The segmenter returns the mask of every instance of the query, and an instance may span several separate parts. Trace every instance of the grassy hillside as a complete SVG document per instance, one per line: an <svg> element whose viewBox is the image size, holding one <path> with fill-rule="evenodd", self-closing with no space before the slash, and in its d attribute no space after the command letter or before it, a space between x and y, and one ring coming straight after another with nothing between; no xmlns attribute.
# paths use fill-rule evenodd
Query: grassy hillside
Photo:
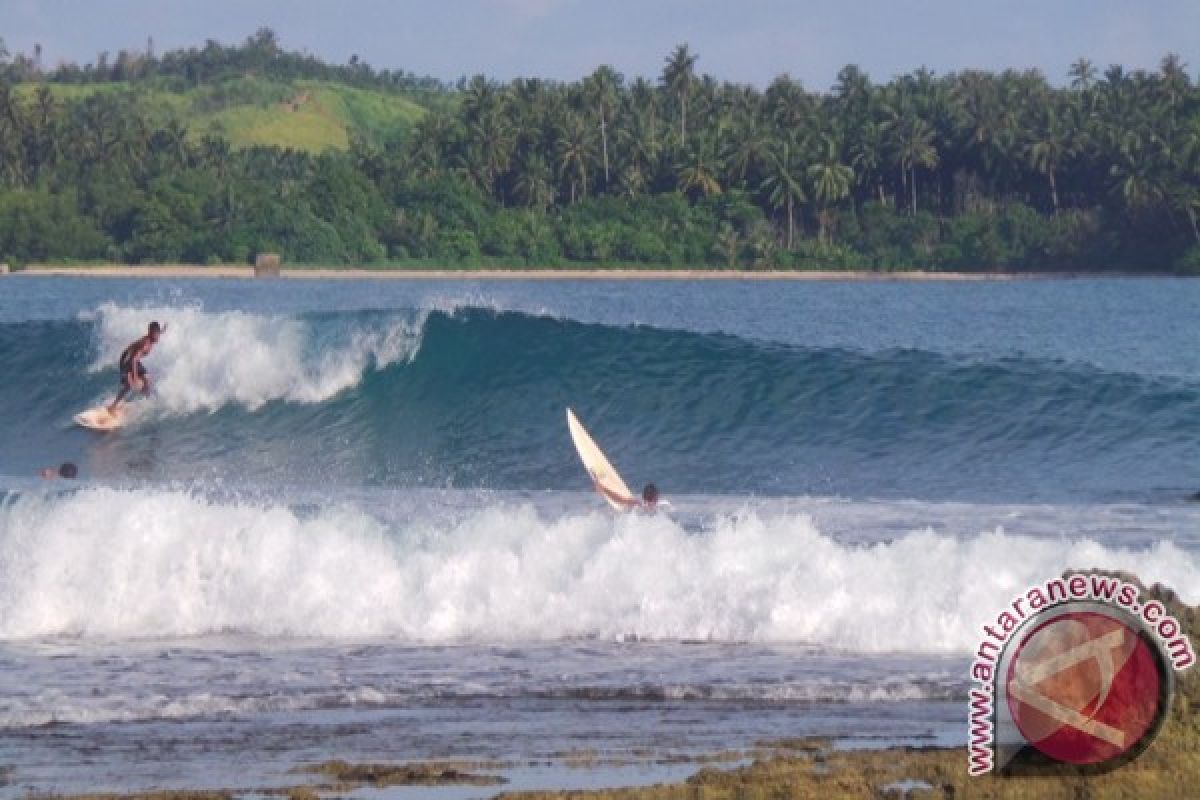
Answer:
<svg viewBox="0 0 1200 800"><path fill-rule="evenodd" d="M274 145L317 153L329 149L347 150L353 132L375 143L408 132L427 111L410 99L395 94L314 80L281 81L251 76L243 76L176 92L166 84L124 83L81 84L20 84L17 92L30 98L40 86L46 85L57 100L78 100L97 93L128 92L143 112L159 123L174 118L187 127L190 137L197 140L208 134L223 136L238 148L259 145Z"/></svg>

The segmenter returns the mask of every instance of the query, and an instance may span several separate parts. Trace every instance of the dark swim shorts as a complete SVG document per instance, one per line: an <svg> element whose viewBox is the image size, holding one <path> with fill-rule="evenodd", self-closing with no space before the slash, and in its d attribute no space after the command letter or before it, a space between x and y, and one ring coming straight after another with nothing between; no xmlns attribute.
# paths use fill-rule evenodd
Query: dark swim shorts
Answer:
<svg viewBox="0 0 1200 800"><path fill-rule="evenodd" d="M128 389L132 388L130 385L127 372L123 372L121 376L121 387L124 389ZM147 370L140 362L137 366L138 376L140 378L144 378L147 374Z"/></svg>

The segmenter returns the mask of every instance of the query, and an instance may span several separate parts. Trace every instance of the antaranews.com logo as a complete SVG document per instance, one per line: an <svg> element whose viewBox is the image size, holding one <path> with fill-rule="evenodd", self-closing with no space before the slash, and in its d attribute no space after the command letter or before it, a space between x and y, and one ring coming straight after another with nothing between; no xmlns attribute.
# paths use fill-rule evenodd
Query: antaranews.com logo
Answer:
<svg viewBox="0 0 1200 800"><path fill-rule="evenodd" d="M991 772L1021 775L1070 764L1085 773L1107 771L1136 757L1150 744L1170 709L1175 673L1195 664L1194 649L1178 622L1158 600L1142 600L1139 587L1115 577L1093 574L1071 574L1028 589L983 628L983 637L971 666L972 688L969 693L969 774L976 776Z"/></svg>

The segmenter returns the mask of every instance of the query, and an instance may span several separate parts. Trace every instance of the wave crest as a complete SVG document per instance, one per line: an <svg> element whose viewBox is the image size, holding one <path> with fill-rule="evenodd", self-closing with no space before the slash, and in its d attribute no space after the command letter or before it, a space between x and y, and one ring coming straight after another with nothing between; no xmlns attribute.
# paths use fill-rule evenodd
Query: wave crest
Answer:
<svg viewBox="0 0 1200 800"><path fill-rule="evenodd" d="M184 636L230 631L276 636L391 637L421 642L547 640L583 637L799 642L858 652L964 653L976 647L980 627L1022 590L1072 567L1124 569L1174 587L1190 603L1200 598L1200 562L1168 541L1140 550L1107 547L1090 540L1047 540L992 531L959 538L919 530L878 545L848 545L823 534L806 515L761 516L751 512L713 517L702 535L687 533L672 518L575 514L548 519L530 505L492 505L447 521L420 518L389 524L351 506L302 514L281 506L220 502L180 491L96 489L57 496L23 495L0 510L0 639L64 635L129 637Z"/></svg>
<svg viewBox="0 0 1200 800"><path fill-rule="evenodd" d="M207 312L197 308L158 308L134 309L105 304L94 313L97 356L90 369L94 372L113 367L126 346L144 333L149 320L158 320L169 326L146 363L153 377L156 408L169 413L214 411L233 403L252 411L274 400L305 404L320 403L358 384L366 372L414 358L420 346L425 313L360 315L342 319L341 324L317 326L302 318L253 314L239 311Z"/></svg>

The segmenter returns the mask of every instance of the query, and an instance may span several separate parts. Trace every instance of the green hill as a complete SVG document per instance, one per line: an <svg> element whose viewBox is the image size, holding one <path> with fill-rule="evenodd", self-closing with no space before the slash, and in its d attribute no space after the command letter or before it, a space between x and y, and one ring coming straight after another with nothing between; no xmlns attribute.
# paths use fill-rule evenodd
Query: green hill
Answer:
<svg viewBox="0 0 1200 800"><path fill-rule="evenodd" d="M348 149L352 133L376 143L409 131L427 111L422 106L403 96L378 90L355 88L331 82L305 79L286 81L244 75L176 92L165 84L116 82L88 84L22 83L17 91L28 98L45 85L57 100L79 100L98 93L127 93L145 116L161 124L175 118L187 128L190 138L197 140L209 134L225 137L235 148L270 145L313 152Z"/></svg>

